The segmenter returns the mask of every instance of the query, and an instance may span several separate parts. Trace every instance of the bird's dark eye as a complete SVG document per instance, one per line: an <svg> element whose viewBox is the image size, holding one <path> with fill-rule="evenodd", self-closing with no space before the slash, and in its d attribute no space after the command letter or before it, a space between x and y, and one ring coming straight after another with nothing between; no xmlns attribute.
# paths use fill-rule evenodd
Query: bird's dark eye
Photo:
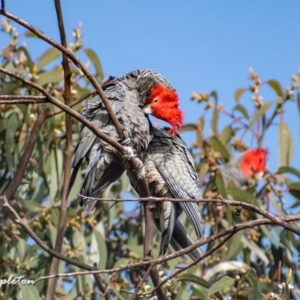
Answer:
<svg viewBox="0 0 300 300"><path fill-rule="evenodd" d="M155 98L153 101L153 103L157 103L158 102L158 98Z"/></svg>

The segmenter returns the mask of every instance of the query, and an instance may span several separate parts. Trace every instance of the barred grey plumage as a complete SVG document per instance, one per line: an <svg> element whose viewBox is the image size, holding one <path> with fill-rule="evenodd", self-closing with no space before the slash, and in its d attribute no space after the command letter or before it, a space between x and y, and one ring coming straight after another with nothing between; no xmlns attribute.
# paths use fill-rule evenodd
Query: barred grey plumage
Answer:
<svg viewBox="0 0 300 300"><path fill-rule="evenodd" d="M153 137L148 147L145 162L146 176L149 186L151 196L187 199L202 199L202 192L194 166L192 157L188 148L179 136L174 136L167 131L169 130L153 128L152 133ZM160 254L164 254L169 244L177 251L194 243L188 235L184 227L180 222L178 218L183 210L186 214L190 222L193 226L198 237L201 238L204 233L204 227L198 204L191 202L170 202L167 201L163 202L155 203L155 207L153 212L155 224L162 234L160 249ZM194 250L189 254L192 259L197 259L201 254L201 250ZM130 181L139 194L138 187L133 180Z"/></svg>
<svg viewBox="0 0 300 300"><path fill-rule="evenodd" d="M102 87L111 105L113 110L122 126L125 136L128 140L128 146L132 147L139 157L146 150L150 139L149 122L142 109L153 87L157 84L161 84L169 89L174 90L169 82L161 75L157 71L145 69L131 72L119 78L114 78ZM98 138L86 127L81 125L80 135L78 143L75 149L72 165L73 169L69 185L69 192L72 187L83 159L87 159L88 163L88 167L83 182L80 193L87 196L94 197L100 197L107 186L117 180L122 174L124 170L122 158L118 154L113 147ZM93 123L99 129L110 137L118 140L118 135L114 125L111 120L100 97L96 93L88 102L82 112L83 116ZM93 206L93 201L86 201L89 209Z"/></svg>
<svg viewBox="0 0 300 300"><path fill-rule="evenodd" d="M233 182L237 187L241 187L247 183L248 182L248 178L242 173L239 166L241 162L243 159L243 155L239 155L239 156L233 158L226 164L224 168L221 172L223 179L227 182Z"/></svg>
<svg viewBox="0 0 300 300"><path fill-rule="evenodd" d="M254 148L256 149L251 149L244 152L240 155L231 159L225 166L221 173L223 177L226 182L233 182L237 187L241 188L247 185L251 177L261 174L266 171L266 162L268 158L268 153L267 149L263 148Z"/></svg>

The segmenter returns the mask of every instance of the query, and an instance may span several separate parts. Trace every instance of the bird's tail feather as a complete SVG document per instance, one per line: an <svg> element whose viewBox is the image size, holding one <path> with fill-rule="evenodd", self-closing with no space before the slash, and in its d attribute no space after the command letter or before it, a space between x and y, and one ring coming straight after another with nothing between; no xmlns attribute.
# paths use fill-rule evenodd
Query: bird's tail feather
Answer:
<svg viewBox="0 0 300 300"><path fill-rule="evenodd" d="M194 244L194 242L190 236L188 234L185 228L179 220L177 219L175 223L173 234L170 243L174 250L177 251L181 250L190 246ZM188 254L194 261L199 259L203 254L203 252L201 248L196 248L188 253Z"/></svg>

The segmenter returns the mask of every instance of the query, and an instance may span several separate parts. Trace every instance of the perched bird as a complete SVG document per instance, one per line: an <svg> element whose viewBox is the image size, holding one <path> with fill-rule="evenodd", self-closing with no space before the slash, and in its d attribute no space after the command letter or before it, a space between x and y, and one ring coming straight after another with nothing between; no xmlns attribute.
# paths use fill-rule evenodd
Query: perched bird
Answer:
<svg viewBox="0 0 300 300"><path fill-rule="evenodd" d="M122 127L126 139L125 144L133 150L139 158L146 150L150 141L149 120L145 114L151 113L156 117L168 122L174 132L183 122L183 116L182 112L179 108L179 100L176 92L168 81L161 75L155 71L146 69L131 72L119 78L114 78L102 87L114 112ZM106 188L120 177L124 171L123 159L113 147L97 137L85 126L81 125L79 141L75 149L72 165L73 169L69 185L69 193L73 185L78 171L83 160L87 159L88 165L83 181L80 194L92 197L100 197ZM82 112L83 116L91 122L104 133L110 137L119 140L119 136L102 100L98 94L95 94L89 101ZM88 210L92 208L94 201L84 200Z"/></svg>
<svg viewBox="0 0 300 300"><path fill-rule="evenodd" d="M222 173L223 177L226 182L233 182L236 186L241 187L245 186L248 182L250 178L257 177L261 176L266 170L266 162L268 158L268 151L264 148L258 148L256 149L251 149L246 151L237 157L230 160L225 166L221 173Z"/></svg>
<svg viewBox="0 0 300 300"><path fill-rule="evenodd" d="M188 148L179 135L173 135L170 130L164 129L153 128L152 133L153 137L148 147L146 157L144 161L146 176L151 196L156 197L162 197L186 199L202 199L202 191L194 165L192 157ZM183 226L178 218L183 210L186 214L196 233L199 238L203 237L204 229L203 222L198 205L194 202L175 202L166 201L162 202L156 202L153 212L154 222L161 233L161 241L159 255L166 253L169 242L176 251L194 244L193 240L189 237L184 226ZM189 253L190 257L195 260L200 257L201 251L197 249ZM139 195L139 186L130 178L132 185Z"/></svg>

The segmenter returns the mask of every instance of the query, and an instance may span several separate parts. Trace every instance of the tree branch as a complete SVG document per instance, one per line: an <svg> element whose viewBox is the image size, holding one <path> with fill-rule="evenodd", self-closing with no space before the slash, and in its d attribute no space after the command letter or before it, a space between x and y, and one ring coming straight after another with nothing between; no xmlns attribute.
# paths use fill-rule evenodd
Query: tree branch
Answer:
<svg viewBox="0 0 300 300"><path fill-rule="evenodd" d="M243 208L257 213L267 218L272 221L276 224L281 226L291 231L300 236L300 229L289 224L281 219L277 216L265 210L260 209L253 205L246 202L224 199L195 199L189 198L191 199L170 198L164 197L160 198L156 197L148 197L133 199L121 199L99 198L95 198L89 197L79 194L79 196L85 199L91 199L95 201L130 202L147 202L151 201L152 203L168 201L171 202L184 202L207 203L214 203L217 205L224 205L228 206L228 205L236 207L243 207Z"/></svg>
<svg viewBox="0 0 300 300"><path fill-rule="evenodd" d="M70 176L72 155L73 150L72 141L72 120L71 116L65 113L66 131L66 148L64 154L64 173L63 186L60 209L59 218L57 229L57 235L55 243L54 251L61 253L65 231L67 208L67 194L68 184L70 180ZM67 56L62 52L62 63L64 78L64 96L65 103L68 107L71 102L71 72L69 62ZM67 49L67 43L62 12L60 2L59 0L54 0L59 30L61 41L61 45ZM53 300L55 295L56 288L57 282L57 277L49 280L47 287L46 300ZM55 274L58 272L59 264L60 260L53 256L52 261L50 266L49 275Z"/></svg>
<svg viewBox="0 0 300 300"><path fill-rule="evenodd" d="M124 140L125 138L122 128L115 114L114 113L108 100L100 85L96 79L88 70L80 60L76 57L72 51L66 48L53 40L31 25L20 18L11 14L5 10L4 0L1 0L2 6L0 13L4 16L14 21L27 29L46 42L59 50L69 58L70 58L73 63L79 68L91 83L94 87L96 91L102 99L105 106L115 126L119 136L121 140Z"/></svg>
<svg viewBox="0 0 300 300"><path fill-rule="evenodd" d="M76 260L72 259L53 250L45 244L42 241L34 232L29 226L27 221L22 219L19 215L14 209L8 202L7 198L4 194L4 196L0 196L0 199L4 207L8 209L14 218L14 222L19 225L23 227L23 228L32 239L44 250L49 254L72 265L76 266L89 272L89 274L93 274L96 279L97 284L101 284L102 282L101 278L97 275L102 272L100 271L95 271L95 266L91 266L80 262ZM49 278L53 278L62 277L55 274L53 275L49 276Z"/></svg>
<svg viewBox="0 0 300 300"><path fill-rule="evenodd" d="M192 245L186 248L164 257L159 258L141 262L135 263L128 265L123 265L117 268L104 270L92 271L85 272L85 271L57 274L50 276L45 276L41 277L33 282L35 283L39 281L55 277L67 277L81 275L97 274L106 273L116 273L127 270L140 267L144 267L152 264L156 265L164 263L179 256L183 256L193 250L201 246L217 239L221 238L230 234L234 234L239 231L246 229L251 228L262 225L274 225L274 223L268 219L264 218L264 219L255 220L246 222L233 226L207 238L203 238L199 241ZM40 246L51 255L53 255L69 263L84 269L86 268L81 265L83 264L57 253L41 242ZM300 221L300 214L283 217L278 218L287 222ZM32 231L26 222L25 223L22 219L15 223L19 223L28 233L29 228L34 236L30 235L35 240L36 235ZM13 208L8 205L11 212L14 211L14 215L17 214ZM199 259L201 260L206 257L206 253ZM48 250L50 249L51 253L44 248L45 246Z"/></svg>
<svg viewBox="0 0 300 300"><path fill-rule="evenodd" d="M11 201L13 196L20 184L24 176L24 174L31 156L37 139L40 131L41 127L47 118L50 109L43 107L40 103L37 108L37 118L31 131L25 147L23 148L25 149L21 155L19 161L19 163L12 179L9 185L4 192L4 194L7 198Z"/></svg>
<svg viewBox="0 0 300 300"><path fill-rule="evenodd" d="M47 98L49 102L53 104L69 114L74 118L81 122L82 123L88 128L98 137L105 141L118 150L121 154L126 155L127 153L126 149L123 146L113 139L109 137L103 133L90 122L80 114L75 111L57 99L55 98L43 88L39 85L13 72L7 70L1 67L0 68L0 72L4 72L3 73L17 79L30 86L41 92Z"/></svg>
<svg viewBox="0 0 300 300"><path fill-rule="evenodd" d="M137 183L140 187L140 192L142 197L150 197L148 185L144 175L144 168L143 164L137 157L131 156L128 152L123 146L113 139L109 137L103 133L84 117L72 109L55 98L39 85L29 80L28 80L17 74L0 67L0 71L19 80L32 87L36 89L46 96L49 101L50 102L81 122L88 128L98 137L105 141L118 150L127 162L126 167L127 171L131 173L131 177L135 179ZM153 227L154 227L151 209L152 203L148 202L144 205L145 219L145 235L144 248L145 258L152 257L151 250L152 252L153 236ZM157 270L153 269L150 274L152 278L159 280L159 276ZM164 291L161 287L158 291L158 294L165 295ZM168 298L160 296L159 300L165 300Z"/></svg>

